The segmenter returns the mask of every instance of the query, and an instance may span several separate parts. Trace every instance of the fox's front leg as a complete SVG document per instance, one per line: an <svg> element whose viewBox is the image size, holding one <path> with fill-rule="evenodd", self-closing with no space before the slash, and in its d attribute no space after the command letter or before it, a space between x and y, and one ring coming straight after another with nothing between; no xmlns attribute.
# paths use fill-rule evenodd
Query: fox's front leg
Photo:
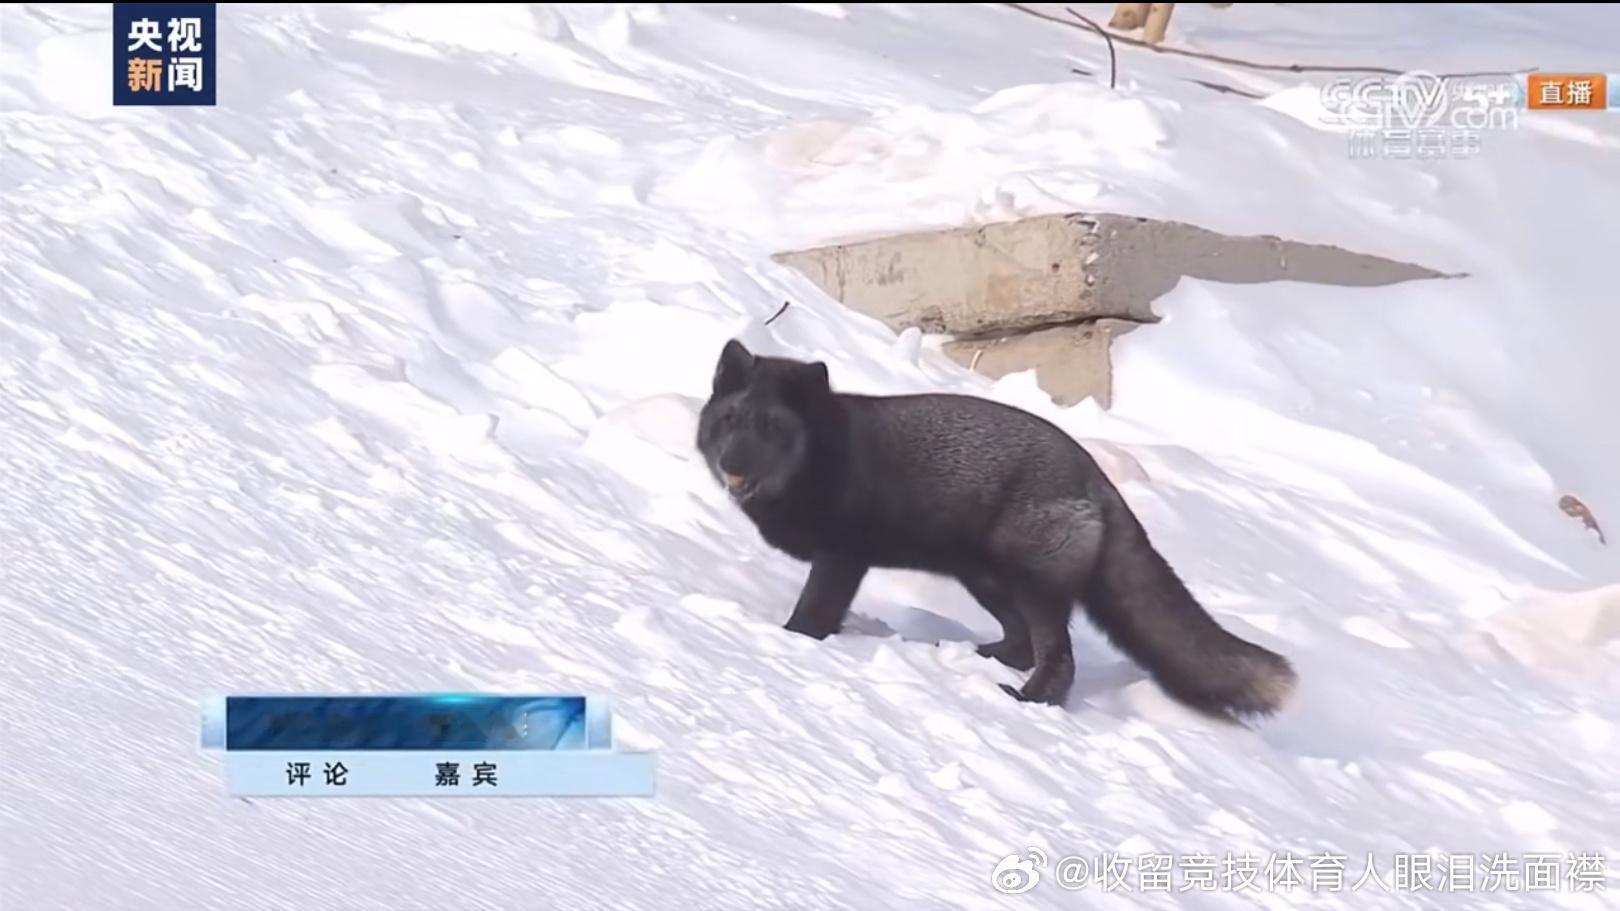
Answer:
<svg viewBox="0 0 1620 911"><path fill-rule="evenodd" d="M818 555L813 560L808 578L792 614L784 627L789 631L800 633L819 640L838 632L868 570L866 565L833 555Z"/></svg>

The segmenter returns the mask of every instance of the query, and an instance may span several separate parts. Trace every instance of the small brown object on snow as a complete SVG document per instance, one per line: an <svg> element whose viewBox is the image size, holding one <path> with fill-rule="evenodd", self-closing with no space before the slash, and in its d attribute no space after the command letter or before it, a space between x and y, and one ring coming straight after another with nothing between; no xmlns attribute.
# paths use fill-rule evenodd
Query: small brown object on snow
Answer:
<svg viewBox="0 0 1620 911"><path fill-rule="evenodd" d="M1145 23L1151 3L1121 3L1116 5L1115 11L1109 22L1109 27L1126 31L1130 31L1140 27Z"/></svg>
<svg viewBox="0 0 1620 911"><path fill-rule="evenodd" d="M1109 24L1110 28L1128 32L1140 28L1144 28L1143 41L1147 46L1158 46L1164 39L1176 3L1119 3L1116 7ZM1213 8L1224 9L1233 4L1208 4Z"/></svg>
<svg viewBox="0 0 1620 911"><path fill-rule="evenodd" d="M1144 28L1143 39L1149 46L1156 46L1164 40L1175 4L1171 3L1155 3L1150 5Z"/></svg>
<svg viewBox="0 0 1620 911"><path fill-rule="evenodd" d="M1567 515L1581 519L1586 528L1596 533L1600 542L1606 545L1606 539L1604 533L1589 508L1579 499L1572 495L1564 495L1558 502L1560 509Z"/></svg>

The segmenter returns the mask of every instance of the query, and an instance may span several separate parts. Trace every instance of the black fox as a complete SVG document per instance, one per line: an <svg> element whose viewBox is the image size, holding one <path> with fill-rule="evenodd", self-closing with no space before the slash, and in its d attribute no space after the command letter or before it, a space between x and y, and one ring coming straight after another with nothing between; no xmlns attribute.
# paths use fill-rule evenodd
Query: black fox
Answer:
<svg viewBox="0 0 1620 911"><path fill-rule="evenodd" d="M1115 487L1081 446L1052 423L1014 407L977 397L947 394L867 396L832 391L826 364L755 355L735 339L726 344L716 365L710 397L701 412L696 444L711 470L770 545L810 565L809 576L785 629L821 639L838 631L868 570L879 567L918 570L953 577L1002 625L1004 638L978 651L1031 675L1014 696L1032 702L1063 704L1075 674L1067 621L1077 600L1110 641L1150 674L1168 695L1201 713L1230 720L1276 712L1292 692L1297 677L1287 658L1228 633L1201 607L1155 548Z"/></svg>

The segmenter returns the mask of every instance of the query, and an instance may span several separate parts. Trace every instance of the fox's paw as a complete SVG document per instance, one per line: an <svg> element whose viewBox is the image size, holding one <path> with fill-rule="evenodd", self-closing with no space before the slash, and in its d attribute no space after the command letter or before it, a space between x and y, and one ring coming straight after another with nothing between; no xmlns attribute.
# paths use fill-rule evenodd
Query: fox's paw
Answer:
<svg viewBox="0 0 1620 911"><path fill-rule="evenodd" d="M980 656L995 660L1015 670L1028 672L1034 665L1034 657L1027 644L1013 645L1003 640L993 643L979 645L976 650Z"/></svg>
<svg viewBox="0 0 1620 911"><path fill-rule="evenodd" d="M837 632L837 627L795 616L783 626L786 631L808 636L817 640L823 640Z"/></svg>
<svg viewBox="0 0 1620 911"><path fill-rule="evenodd" d="M1027 684L1025 690L1017 689L1007 684L1000 684L1001 689L1018 701L1023 703L1058 706L1062 706L1062 699L1060 695L1044 693L1031 693L1027 691Z"/></svg>

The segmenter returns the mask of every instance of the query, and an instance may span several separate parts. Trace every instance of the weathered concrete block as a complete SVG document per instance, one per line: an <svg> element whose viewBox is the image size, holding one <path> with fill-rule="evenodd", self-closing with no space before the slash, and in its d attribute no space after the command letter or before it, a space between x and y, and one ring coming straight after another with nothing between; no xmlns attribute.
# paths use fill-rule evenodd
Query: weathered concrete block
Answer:
<svg viewBox="0 0 1620 911"><path fill-rule="evenodd" d="M1283 280L1343 286L1372 286L1447 277L1428 268L1322 245L1297 243L1270 236L1231 237L1182 223L1110 214L1079 213L1036 217L982 226L892 236L778 254L775 260L802 273L829 295L899 331L910 327L954 337L945 350L954 358L991 377L1035 367L1041 386L1063 405L1095 395L1106 407L1112 400L1108 340L1125 326L1157 321L1152 304L1185 277L1240 284Z"/></svg>
<svg viewBox="0 0 1620 911"><path fill-rule="evenodd" d="M942 350L955 361L993 379L1034 368L1039 386L1061 406L1073 405L1087 398L1095 398L1104 409L1111 405L1112 383L1109 349L1111 339L1137 325L1126 321L1106 319L1098 321L1041 329L996 339L956 340L945 343Z"/></svg>
<svg viewBox="0 0 1620 911"><path fill-rule="evenodd" d="M915 326L926 331L962 337L1000 336L1027 329L1102 317L1138 318L1152 315L1111 308L1111 302L1088 293L1087 271L1097 239L1093 226L1073 217L1058 215L976 227L896 236L780 254L775 259L805 274L829 295L897 330Z"/></svg>
<svg viewBox="0 0 1620 911"><path fill-rule="evenodd" d="M1183 223L1108 214L1064 214L973 227L893 236L778 254L776 260L803 273L830 296L899 330L909 327L960 337L995 337L1035 328L1106 318L1154 323L1153 301L1173 289L1183 276L1239 284L1285 280L1342 286L1372 286L1445 276L1423 267L1328 246L1293 242L1270 236L1231 237Z"/></svg>

